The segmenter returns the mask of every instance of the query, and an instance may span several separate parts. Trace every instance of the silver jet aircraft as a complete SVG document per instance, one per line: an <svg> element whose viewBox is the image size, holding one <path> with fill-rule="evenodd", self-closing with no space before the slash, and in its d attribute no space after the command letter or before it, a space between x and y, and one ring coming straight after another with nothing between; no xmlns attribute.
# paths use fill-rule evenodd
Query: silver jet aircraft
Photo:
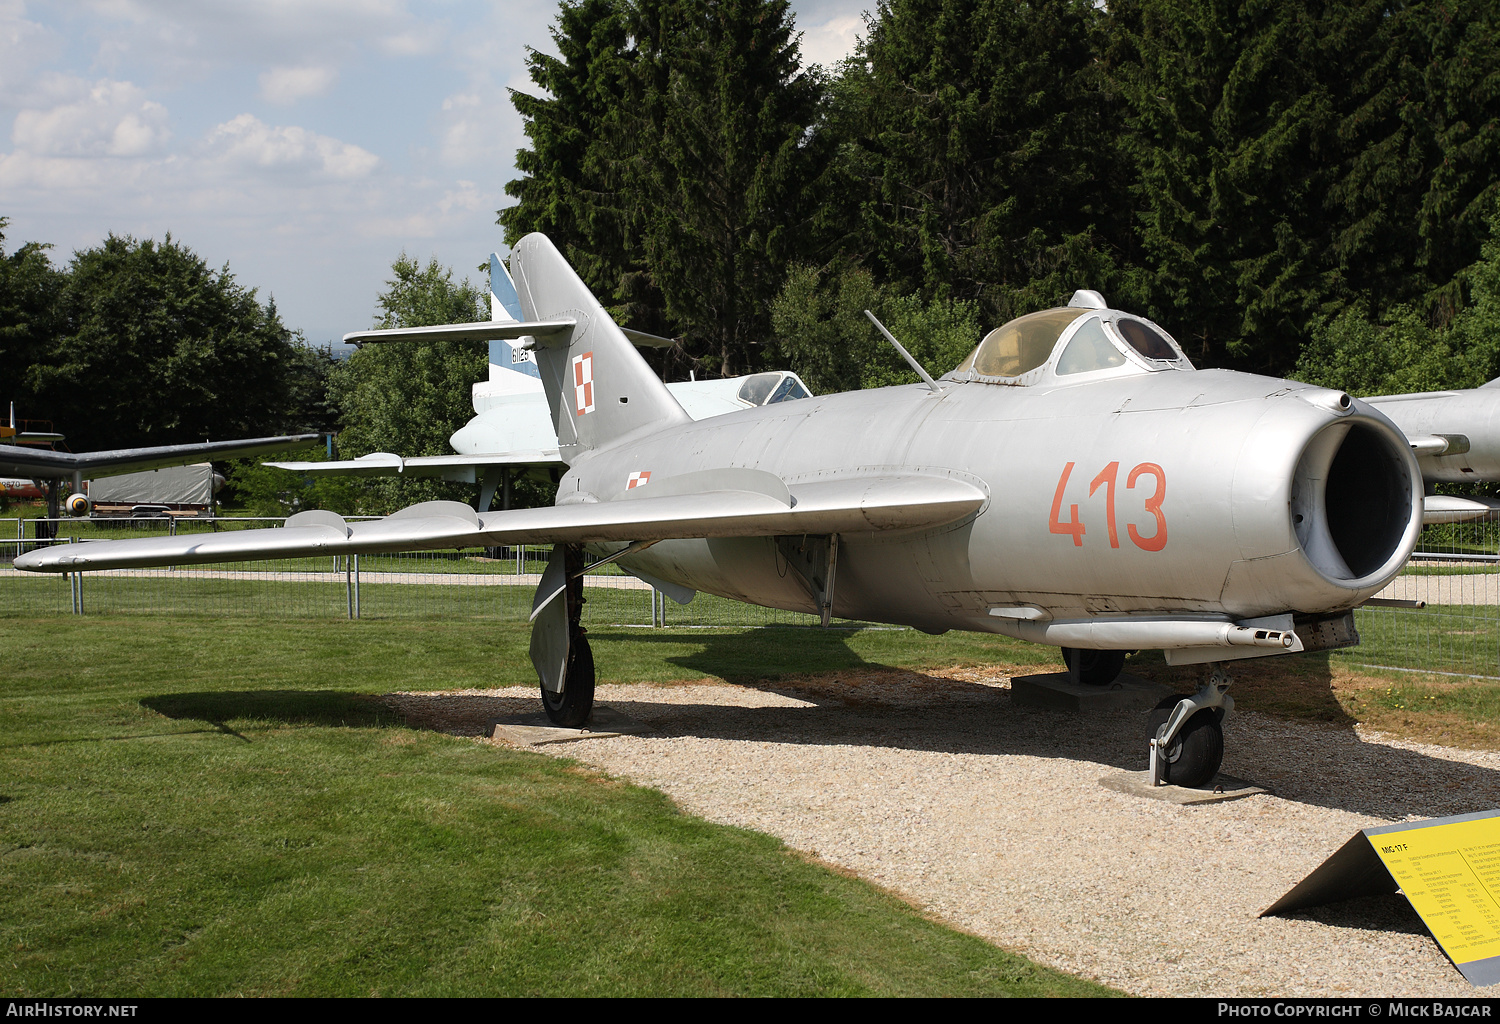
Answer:
<svg viewBox="0 0 1500 1024"><path fill-rule="evenodd" d="M817 397L692 421L546 237L533 233L516 245L511 265L525 318L510 330L536 356L566 469L554 507L480 513L458 502L424 502L376 522L351 524L329 511L301 512L279 529L67 546L19 557L16 568L45 571L524 543L555 545L533 605L531 654L547 714L560 725L581 726L593 707L594 663L582 623L582 575L591 558L618 563L682 601L701 591L771 607L911 626L933 634L952 629L992 632L1062 647L1071 672L1087 684L1112 682L1129 650L1162 649L1169 663L1207 665L1202 687L1159 708L1149 746L1153 779L1192 786L1212 780L1223 756L1221 721L1232 705L1224 661L1356 644L1351 612L1399 573L1422 527L1423 481L1408 440L1376 408L1335 390L1228 371L1195 369L1163 330L1083 290L1067 306L1024 316L990 332L964 362L939 381Z"/></svg>

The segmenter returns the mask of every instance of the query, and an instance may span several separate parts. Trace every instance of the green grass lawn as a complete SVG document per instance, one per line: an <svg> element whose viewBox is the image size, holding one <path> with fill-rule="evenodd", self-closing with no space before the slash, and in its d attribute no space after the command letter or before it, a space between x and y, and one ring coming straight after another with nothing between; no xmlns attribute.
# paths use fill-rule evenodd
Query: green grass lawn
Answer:
<svg viewBox="0 0 1500 1024"><path fill-rule="evenodd" d="M525 624L475 620L273 621L129 616L9 618L3 628L9 673L0 702L0 988L9 995L1101 995L1107 990L1038 967L975 938L934 924L879 890L801 859L772 838L680 815L665 797L561 760L404 727L376 697L391 690L532 684ZM611 680L755 677L873 665L992 663L1051 653L992 638L867 631L779 630L671 632L600 628L590 633L603 676Z"/></svg>

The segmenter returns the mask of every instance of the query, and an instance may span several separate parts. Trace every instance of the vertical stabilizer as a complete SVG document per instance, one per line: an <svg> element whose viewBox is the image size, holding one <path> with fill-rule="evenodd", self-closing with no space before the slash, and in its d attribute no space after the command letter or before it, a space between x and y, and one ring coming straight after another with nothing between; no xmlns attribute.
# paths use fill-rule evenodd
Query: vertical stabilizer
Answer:
<svg viewBox="0 0 1500 1024"><path fill-rule="evenodd" d="M534 350L556 429L561 457L568 462L584 451L602 447L634 433L692 421L547 237L535 232L521 239L513 248L511 262L523 321L570 319L576 324L571 331L534 339Z"/></svg>
<svg viewBox="0 0 1500 1024"><path fill-rule="evenodd" d="M497 253L492 252L490 256L490 298L492 322L518 321L521 319L521 311L515 286L504 264Z"/></svg>
<svg viewBox="0 0 1500 1024"><path fill-rule="evenodd" d="M483 389L485 396L515 393L529 393L540 378L534 355L503 339L494 339L489 342L489 379L492 387ZM490 253L490 292L491 320L498 323L515 322L521 319L521 310L515 286L504 264L496 253ZM518 380L517 375L533 378L532 383Z"/></svg>

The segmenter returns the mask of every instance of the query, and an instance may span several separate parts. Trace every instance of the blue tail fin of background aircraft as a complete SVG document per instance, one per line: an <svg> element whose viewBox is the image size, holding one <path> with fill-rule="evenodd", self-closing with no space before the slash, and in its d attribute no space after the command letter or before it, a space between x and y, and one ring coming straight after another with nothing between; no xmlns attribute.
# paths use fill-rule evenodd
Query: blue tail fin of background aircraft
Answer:
<svg viewBox="0 0 1500 1024"><path fill-rule="evenodd" d="M490 290L491 320L497 322L522 320L521 308L514 283L504 263L496 252L490 255ZM510 341L496 339L489 342L490 379L494 381L500 373L513 372L539 379L539 373L534 359L526 358L529 354L513 347Z"/></svg>

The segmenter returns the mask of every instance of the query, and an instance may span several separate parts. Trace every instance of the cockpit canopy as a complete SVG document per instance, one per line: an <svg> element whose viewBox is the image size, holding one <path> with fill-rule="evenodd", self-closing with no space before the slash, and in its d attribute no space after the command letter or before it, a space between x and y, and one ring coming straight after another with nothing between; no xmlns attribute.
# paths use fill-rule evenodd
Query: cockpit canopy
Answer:
<svg viewBox="0 0 1500 1024"><path fill-rule="evenodd" d="M809 397L810 393L797 375L789 371L770 371L746 376L737 393L738 400L752 406L769 405Z"/></svg>
<svg viewBox="0 0 1500 1024"><path fill-rule="evenodd" d="M1079 292L1069 307L1045 310L1019 317L991 331L956 369L944 377L949 380L1022 385L1031 385L1053 376L1058 384L1084 380L1082 373L1108 376L1174 369L1190 371L1194 367L1167 333L1146 319L1108 308L1076 308L1084 302L1092 305L1098 293Z"/></svg>

